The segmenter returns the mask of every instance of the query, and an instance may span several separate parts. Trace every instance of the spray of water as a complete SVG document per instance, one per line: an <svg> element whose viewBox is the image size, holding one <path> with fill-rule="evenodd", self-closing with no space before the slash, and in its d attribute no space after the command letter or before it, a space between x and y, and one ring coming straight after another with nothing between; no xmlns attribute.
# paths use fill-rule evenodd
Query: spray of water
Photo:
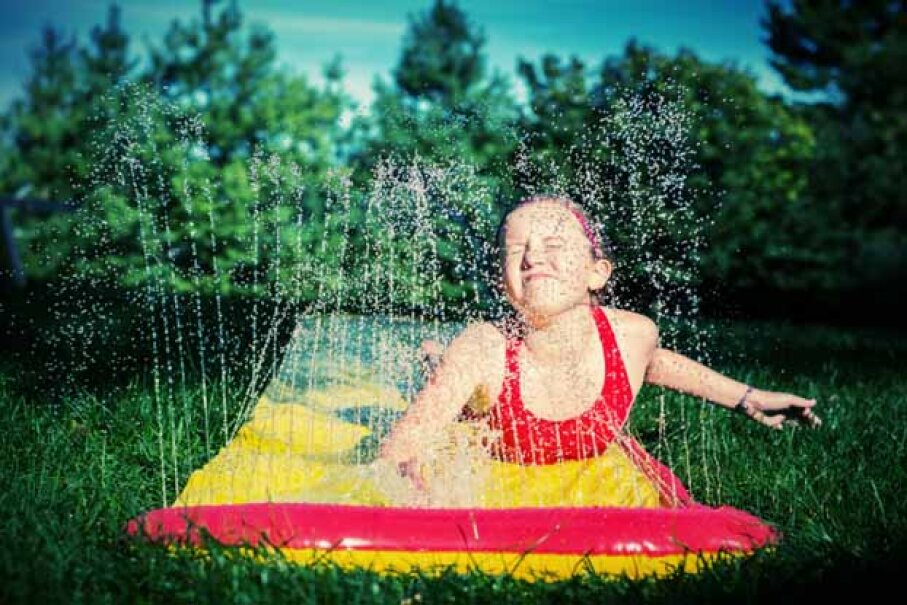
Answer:
<svg viewBox="0 0 907 605"><path fill-rule="evenodd" d="M136 298L154 403L162 501L170 504L200 459L209 459L234 438L265 402L294 411L281 455L296 455L302 468L313 461L346 467L365 482L383 437L427 379L419 348L426 339L446 344L466 323L500 312L502 301L496 290L494 233L503 209L504 192L494 190L476 168L462 161L428 162L416 157L386 159L377 165L364 187L356 186L348 171L336 169L314 188L306 184L305 168L259 150L248 159L247 199L240 205L225 198L224 171L210 158L201 121L128 88L117 93L114 104L120 110L103 116L106 128L95 169L86 184L81 220L109 222L99 226L98 250L81 250L83 269L110 252L141 259L135 267L111 267ZM506 180L520 192L570 194L611 239L619 260L610 303L649 313L661 325L664 346L678 343L681 322L697 315L696 272L704 227L687 180L694 161L690 118L679 101L667 92L622 98L557 161L534 155L532 139L524 138ZM425 446L445 462L429 477L436 499L423 505L475 505L480 484L489 481L476 450L487 436L456 426L441 442ZM665 403L660 399L659 443L668 465L678 469L705 468L706 491L718 490L715 460L692 460L688 442L693 419L681 417L682 439L668 439ZM390 474L380 480L391 500L406 501L413 493ZM227 295L249 301L239 325L225 310ZM314 488L269 497L311 501L328 492ZM173 138L162 145L160 126L166 123ZM85 313L74 300L70 314ZM232 220L232 234L219 228Z"/></svg>

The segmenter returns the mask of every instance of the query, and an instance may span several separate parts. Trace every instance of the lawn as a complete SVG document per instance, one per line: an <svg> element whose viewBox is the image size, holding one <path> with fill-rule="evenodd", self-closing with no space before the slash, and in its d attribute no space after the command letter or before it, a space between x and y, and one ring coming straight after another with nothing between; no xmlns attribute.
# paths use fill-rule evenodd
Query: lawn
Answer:
<svg viewBox="0 0 907 605"><path fill-rule="evenodd" d="M0 360L0 421L6 433L0 443L0 505L4 548L0 553L0 602L373 603L468 602L524 603L655 602L786 602L896 584L902 562L907 561L907 501L901 492L907 478L907 385L902 367L907 345L903 334L774 323L715 322L705 327L711 363L728 374L762 387L818 397L824 427L774 432L689 397L645 387L630 425L652 453L669 463L688 484L695 498L707 504L728 504L743 508L777 525L785 537L778 549L741 560L720 563L697 575L679 575L656 581L584 576L553 583L531 583L502 576L439 574L378 575L367 571L344 571L331 566L299 567L264 552L262 561L213 547L206 555L169 551L125 537L122 524L138 513L161 505L160 455L152 383L147 375L117 376L118 389L104 389L97 379L64 393L24 378L53 355L46 351L36 360L21 352ZM204 433L198 426L185 437L187 467L196 468L207 458ZM209 425L218 428L224 423L212 407ZM657 420L662 408L668 417L662 429Z"/></svg>

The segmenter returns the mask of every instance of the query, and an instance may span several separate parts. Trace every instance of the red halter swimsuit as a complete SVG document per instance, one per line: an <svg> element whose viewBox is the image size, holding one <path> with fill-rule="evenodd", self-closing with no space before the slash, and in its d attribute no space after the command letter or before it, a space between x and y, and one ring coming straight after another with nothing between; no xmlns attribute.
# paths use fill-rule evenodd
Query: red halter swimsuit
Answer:
<svg viewBox="0 0 907 605"><path fill-rule="evenodd" d="M605 377L601 393L592 406L579 416L563 420L548 420L537 416L525 408L520 391L520 371L518 357L522 340L508 340L506 344L505 375L501 394L489 413L479 417L469 408L464 409L460 419L485 421L500 436L490 444L490 453L500 461L525 465L548 465L570 460L588 459L601 455L612 442L620 446L633 463L656 487L664 506L695 505L685 487L672 471L646 452L638 442L621 430L625 424L634 400L628 377L610 324L603 310L596 306L591 309L600 337L605 365Z"/></svg>
<svg viewBox="0 0 907 605"><path fill-rule="evenodd" d="M603 310L596 305L591 311L599 333L604 358L605 378L600 395L593 405L579 416L563 420L548 420L537 416L525 408L520 390L519 352L522 340L508 340L506 346L505 376L501 395L486 420L492 429L499 432L500 436L492 445L492 453L500 460L526 465L544 465L570 460L588 459L602 454L626 422L633 400L633 395L612 329Z"/></svg>

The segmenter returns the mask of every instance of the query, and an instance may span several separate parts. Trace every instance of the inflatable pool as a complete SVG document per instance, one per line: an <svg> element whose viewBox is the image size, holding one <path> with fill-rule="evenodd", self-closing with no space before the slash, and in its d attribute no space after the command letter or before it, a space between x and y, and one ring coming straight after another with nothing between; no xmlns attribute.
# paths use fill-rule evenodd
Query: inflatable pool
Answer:
<svg viewBox="0 0 907 605"><path fill-rule="evenodd" d="M129 524L129 532L172 544L201 545L204 533L225 546L276 546L288 560L304 564L326 560L344 567L360 567L382 572L433 571L452 567L458 571L476 570L491 574L504 573L531 580L564 578L583 572L617 574L633 577L668 575L679 570L693 573L719 557L745 555L775 542L775 533L755 516L730 507L711 508L697 505L674 509L591 508L433 509L281 503L247 504L163 508L149 512Z"/></svg>
<svg viewBox="0 0 907 605"><path fill-rule="evenodd" d="M286 559L303 564L328 561L346 568L360 567L382 572L433 571L447 568L509 574L526 579L558 579L585 572L617 574L635 577L697 571L720 557L744 556L776 542L777 533L757 517L732 507L708 507L692 502L680 485L673 495L640 490L627 478L618 484L626 488L618 491L600 476L627 472L629 456L619 447L596 460L540 468L501 464L491 467L494 474L480 500L459 500L468 506L421 508L390 505L385 482L362 472L362 465L340 463L334 450L347 452L370 435L367 429L310 406L274 402L264 396L249 420L219 454L191 475L179 497L169 506L149 511L128 522L128 533L171 545L201 546L206 536L225 546L266 546L279 549ZM590 503L637 503L633 506L555 506L556 501L585 502L577 496L583 493ZM366 389L355 392L359 397L375 395ZM527 483L542 487L528 490Z"/></svg>
<svg viewBox="0 0 907 605"><path fill-rule="evenodd" d="M292 344L281 369L231 440L202 467L194 470L170 505L147 512L127 522L128 533L171 545L204 546L206 536L226 546L265 546L298 563L326 562L387 572L430 571L448 568L510 574L527 579L557 579L584 572L618 574L634 577L698 571L717 558L744 556L778 541L776 532L757 517L729 506L709 507L694 502L676 476L623 431L602 454L590 459L531 466L492 460L462 447L480 440L468 422L457 423L437 454L443 459L426 477L433 500L415 501L412 483L392 470L383 472L374 457L383 434L408 404L401 388L378 374L367 375L345 364L324 363L321 370L312 370L323 361L295 353L323 349L299 338ZM382 347L390 356L400 355L393 347ZM392 367L374 358L372 366Z"/></svg>

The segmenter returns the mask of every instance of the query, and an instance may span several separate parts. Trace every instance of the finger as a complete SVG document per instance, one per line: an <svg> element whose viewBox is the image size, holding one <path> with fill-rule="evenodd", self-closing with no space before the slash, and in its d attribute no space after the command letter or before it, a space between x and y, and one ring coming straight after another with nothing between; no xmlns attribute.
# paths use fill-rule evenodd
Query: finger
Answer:
<svg viewBox="0 0 907 605"><path fill-rule="evenodd" d="M806 399L792 395L777 402L767 403L763 404L763 408L768 410L779 411L790 408L796 408L799 410L806 410L810 409L816 405L816 399Z"/></svg>
<svg viewBox="0 0 907 605"><path fill-rule="evenodd" d="M822 425L822 421L820 417L810 411L806 411L808 412L804 414L804 417L810 426L817 427Z"/></svg>
<svg viewBox="0 0 907 605"><path fill-rule="evenodd" d="M806 420L810 422L814 422L819 420L819 417L815 413L812 408L812 406L805 408L801 408L800 413L800 418Z"/></svg>
<svg viewBox="0 0 907 605"><path fill-rule="evenodd" d="M803 410L803 412L798 414L785 414L783 417L783 423L786 425L790 425L795 426L799 424L804 424L811 428L816 428L821 426L822 422L820 418L809 410Z"/></svg>
<svg viewBox="0 0 907 605"><path fill-rule="evenodd" d="M789 406L784 408L778 408L769 410L765 410L766 414L773 417L780 417L784 420L789 421L810 423L815 415L810 407Z"/></svg>
<svg viewBox="0 0 907 605"><path fill-rule="evenodd" d="M752 414L752 419L768 427L778 429L782 428L781 423L783 421L783 417L777 416L771 416L764 413L760 410L754 410Z"/></svg>

